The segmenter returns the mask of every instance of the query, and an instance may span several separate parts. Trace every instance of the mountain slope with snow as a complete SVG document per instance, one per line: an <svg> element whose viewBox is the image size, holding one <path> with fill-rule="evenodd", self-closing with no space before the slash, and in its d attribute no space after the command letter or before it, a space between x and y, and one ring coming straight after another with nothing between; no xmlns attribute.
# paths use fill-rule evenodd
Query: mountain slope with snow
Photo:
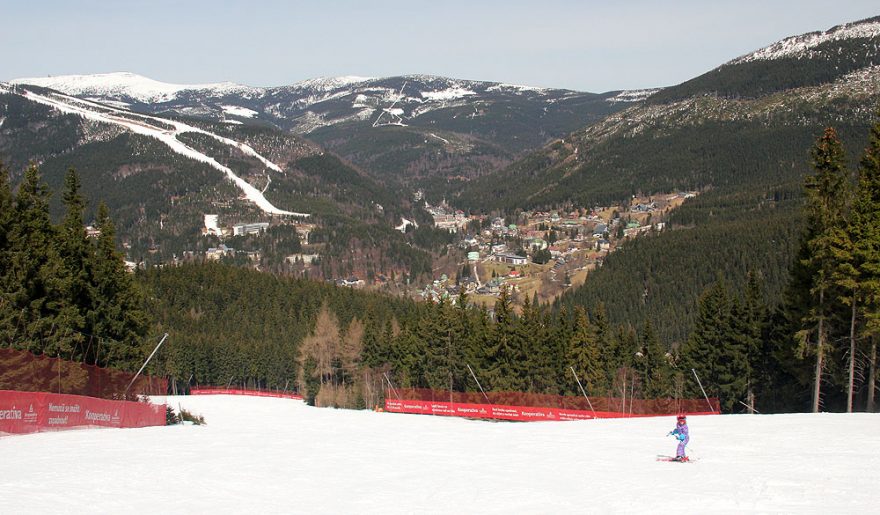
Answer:
<svg viewBox="0 0 880 515"><path fill-rule="evenodd" d="M880 18L872 18L867 20L835 26L826 31L815 32L787 38L754 52L733 60L730 64L735 64L759 60L770 60L790 57L805 58L813 58L817 48L829 42L842 41L856 39L874 39L880 36Z"/></svg>
<svg viewBox="0 0 880 515"><path fill-rule="evenodd" d="M132 132L154 138L166 145L173 151L186 157L205 163L222 172L241 190L246 198L268 214L308 217L308 214L288 211L277 208L265 198L262 192L238 176L229 168L221 164L215 159L187 145L178 139L178 135L186 133L197 133L206 135L224 144L235 148L263 163L268 168L279 173L283 173L279 166L271 162L247 145L180 122L135 114L110 107L56 94L40 94L26 90L21 93L27 99L56 109L65 113L78 115L91 120L121 127Z"/></svg>
<svg viewBox="0 0 880 515"><path fill-rule="evenodd" d="M815 32L786 38L768 46L728 62L711 71L676 86L667 88L651 97L649 102L657 104L677 101L697 95L711 95L729 98L754 98L795 88L822 86L839 80L849 74L880 65L880 16L834 27L822 32Z"/></svg>
<svg viewBox="0 0 880 515"><path fill-rule="evenodd" d="M573 98L594 97L598 95L564 90L452 79L426 75L380 78L348 76L310 79L286 86L258 88L229 83L184 85L165 83L128 72L15 79L10 83L36 85L79 97L126 104L151 112L169 111L187 114L199 113L209 118L219 118L224 114L247 117L257 116L299 133L308 133L320 126L327 126L347 122L355 112L374 123L385 110L396 108L405 119L411 122L424 114L457 105L467 98L468 106L478 102L488 105L494 102L515 99L546 104L549 109L556 109L555 102L565 103ZM319 117L323 122L317 125L307 119ZM244 111L236 112L230 105Z"/></svg>
<svg viewBox="0 0 880 515"><path fill-rule="evenodd" d="M426 416L312 408L288 399L209 396L168 398L168 404L203 415L208 425L71 431L0 438L0 452L13 473L0 475L0 494L5 512L15 513L100 512L166 512L371 513L802 513L875 513L877 484L880 480L880 414L852 414L690 417L689 455L697 460L686 464L657 462L656 456L674 453L675 442L665 434L675 425L672 417L572 422L500 423Z"/></svg>
<svg viewBox="0 0 880 515"><path fill-rule="evenodd" d="M13 83L39 85L71 95L145 113L188 117L228 123L269 124L310 139L345 158L382 181L394 180L408 184L450 176L470 177L487 173L494 167L508 163L521 151L539 148L549 140L624 108L628 102L644 98L613 93L600 94L421 75L381 78L348 76L312 79L286 86L257 88L226 83L193 85L166 84L130 73L113 73L100 75L18 79Z"/></svg>
<svg viewBox="0 0 880 515"><path fill-rule="evenodd" d="M201 92L208 95L217 96L232 94L251 94L257 89L228 82L211 84L200 84L184 85L161 82L129 72L119 72L103 74L56 76L37 78L24 78L12 80L12 84L28 84L53 89L71 95L86 97L95 97L100 99L127 100L145 103L159 103L172 101L183 91Z"/></svg>

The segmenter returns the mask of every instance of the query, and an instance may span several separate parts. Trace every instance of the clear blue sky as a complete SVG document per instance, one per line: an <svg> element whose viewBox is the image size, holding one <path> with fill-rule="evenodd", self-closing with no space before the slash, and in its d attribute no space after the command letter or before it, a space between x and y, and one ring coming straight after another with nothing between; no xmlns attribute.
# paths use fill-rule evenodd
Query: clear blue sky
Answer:
<svg viewBox="0 0 880 515"><path fill-rule="evenodd" d="M420 73L597 92L678 84L726 61L790 35L829 28L837 24L880 15L878 0L742 0L738 1L558 0L522 1L436 0L431 2L347 0L155 1L0 0L0 80L38 76L129 71L167 82L192 83L231 81L254 86L283 85L314 77L346 75L385 76Z"/></svg>

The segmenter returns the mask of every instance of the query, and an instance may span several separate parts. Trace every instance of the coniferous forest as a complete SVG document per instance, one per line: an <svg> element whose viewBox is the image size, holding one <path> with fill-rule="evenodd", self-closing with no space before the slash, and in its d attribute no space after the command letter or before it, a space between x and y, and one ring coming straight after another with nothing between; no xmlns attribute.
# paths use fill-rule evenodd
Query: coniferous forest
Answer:
<svg viewBox="0 0 880 515"><path fill-rule="evenodd" d="M112 218L103 204L96 211L97 237L87 238L78 174L71 169L66 176L62 201L66 212L57 224L49 216L49 191L36 166L30 166L14 194L5 171L0 176L0 277L3 287L0 321L2 345L85 362L130 369L140 366L157 336L168 331L170 341L150 367L152 373L169 377L174 388L205 384L300 390L313 404L357 408L381 403L388 379L397 386L473 391L479 388L466 367L471 366L485 389L578 395L577 383L567 374L573 366L590 396L618 396L627 387L639 398L696 398L702 394L694 378L698 374L709 396L720 398L723 411L873 410L877 339L880 325L880 124L873 126L867 147L853 171L835 130L829 127L811 149L813 173L805 179L803 197L757 237L771 237L777 230L798 232L793 261L763 268L743 259L742 281L732 282L722 272L692 305L680 306L693 311L693 326L670 330L668 320L616 314L613 322L604 302L569 299L554 306L536 305L526 299L517 310L505 290L491 311L471 305L463 293L458 303L424 303L212 263L127 272L115 245ZM787 285L781 295L770 296L764 282L772 272ZM644 252L666 235L636 241L620 253ZM711 256L724 242L710 239L690 242ZM670 236L687 237L685 229Z"/></svg>
<svg viewBox="0 0 880 515"><path fill-rule="evenodd" d="M84 223L85 200L80 193L80 178L73 169L66 174L62 201L66 211L60 223L52 224L49 212L50 193L37 168L29 166L13 197L8 179L8 172L0 164L0 282L3 288L0 303L0 329L3 345L33 352L102 366L137 367L143 360L140 347L149 327L149 318L132 276L126 271L122 257L116 248L114 225L106 206L99 204L94 225L101 233L89 239Z"/></svg>

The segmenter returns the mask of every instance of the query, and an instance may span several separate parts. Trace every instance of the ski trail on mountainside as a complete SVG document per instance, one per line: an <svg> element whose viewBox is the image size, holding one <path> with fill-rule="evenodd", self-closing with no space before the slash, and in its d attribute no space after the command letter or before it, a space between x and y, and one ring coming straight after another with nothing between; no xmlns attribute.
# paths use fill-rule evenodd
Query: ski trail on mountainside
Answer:
<svg viewBox="0 0 880 515"><path fill-rule="evenodd" d="M206 135L226 145L235 147L244 153L261 161L266 167L283 174L282 169L276 164L265 158L248 145L178 121L159 118L117 109L107 105L58 94L50 96L24 91L21 95L28 99L54 108L62 112L78 115L91 120L117 125L137 134L148 136L157 139L175 152L184 156L204 163L224 173L244 194L247 199L267 214L301 217L309 217L309 214L283 210L276 207L266 199L263 193L210 156L196 150L177 139L177 135L189 132ZM173 130L156 127L154 123L173 127ZM54 97L62 97L63 100Z"/></svg>

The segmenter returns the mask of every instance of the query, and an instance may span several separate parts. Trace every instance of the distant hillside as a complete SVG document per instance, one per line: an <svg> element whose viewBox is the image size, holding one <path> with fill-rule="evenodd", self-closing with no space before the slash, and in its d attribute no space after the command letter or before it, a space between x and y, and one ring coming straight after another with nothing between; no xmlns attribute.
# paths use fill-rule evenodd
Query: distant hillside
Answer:
<svg viewBox="0 0 880 515"><path fill-rule="evenodd" d="M271 225L265 234L227 239L223 243L239 252L229 254L225 258L266 268L291 270L317 277L395 275L399 277L431 271L430 249L412 247L407 236L394 229L404 217L411 220L422 216L405 198L311 143L271 127L139 115L128 110L62 95L40 87L0 85L0 160L9 165L15 181L29 161L37 162L52 190L59 191L65 171L72 166L81 173L84 194L91 200L90 214L100 199L108 204L117 223L120 240L131 261L164 262L186 259L205 259L207 250L222 243L216 236L203 236L206 214L217 215L223 227L260 221ZM311 265L285 262L285 256L304 254L322 256ZM57 196L53 201L56 214L61 212Z"/></svg>
<svg viewBox="0 0 880 515"><path fill-rule="evenodd" d="M660 91L647 100L560 139L501 170L469 182L453 185L446 197L460 208L476 211L556 208L572 204L579 206L608 205L637 193L654 194L686 189L704 192L672 215L670 231L626 245L588 278L584 286L562 297L560 306L606 304L611 321L639 325L649 318L667 342L683 341L689 333L698 295L721 273L738 289L750 268L764 276L767 298L779 300L800 228L799 208L803 177L810 172L809 150L825 126L835 125L855 163L880 107L880 52L877 18L813 34L791 38L727 64L692 81Z"/></svg>
<svg viewBox="0 0 880 515"><path fill-rule="evenodd" d="M755 183L772 184L795 180L802 176L806 166L806 150L825 125L833 124L845 133L850 129L863 134L880 105L880 66L870 66L848 74L831 83L782 91L752 99L735 99L703 95L663 104L652 103L631 107L583 130L575 132L499 171L463 185L449 196L460 206L470 209L508 209L552 206L570 202L585 205L624 198L635 193L736 186Z"/></svg>
<svg viewBox="0 0 880 515"><path fill-rule="evenodd" d="M377 177L415 187L433 189L434 180L441 184L450 178L468 178L481 175L512 161L519 153L541 147L550 140L597 121L647 96L641 92L615 92L598 94L419 75L387 78L340 77L308 80L290 86L259 88L230 84L180 85L163 83L129 73L20 79L14 83L36 85L140 112L172 114L209 120L271 125L312 139Z"/></svg>

